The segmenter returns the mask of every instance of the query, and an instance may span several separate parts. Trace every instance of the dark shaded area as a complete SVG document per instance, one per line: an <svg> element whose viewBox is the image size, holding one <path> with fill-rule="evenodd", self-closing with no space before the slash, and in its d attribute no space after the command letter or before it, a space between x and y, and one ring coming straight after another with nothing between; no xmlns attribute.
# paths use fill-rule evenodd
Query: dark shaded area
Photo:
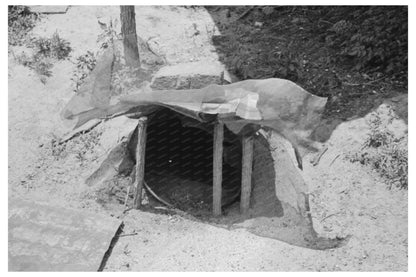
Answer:
<svg viewBox="0 0 416 277"><path fill-rule="evenodd" d="M314 134L313 138L322 142L326 141L332 132L341 122L366 115L386 99L407 93L408 67L407 59L408 41L408 6L207 6L206 9L212 17L221 34L212 35L212 41L222 61L230 72L241 80L252 79L281 78L293 81L311 93L329 98L324 113L321 129Z"/></svg>
<svg viewBox="0 0 416 277"><path fill-rule="evenodd" d="M281 202L276 195L276 181L275 164L271 153L268 141L262 136L257 136L254 145L254 150L255 154L253 160L253 183L251 203L252 217L257 217L261 216L268 217L281 217L285 214Z"/></svg>
<svg viewBox="0 0 416 277"><path fill-rule="evenodd" d="M202 123L179 114L169 109L163 108L149 117L149 124L147 128L146 159L145 168L145 179L149 187L161 198L182 210L197 214L210 214L212 209L213 147L213 125L208 123ZM222 203L224 208L239 200L241 181L241 144L237 136L225 128L224 144L223 184Z"/></svg>

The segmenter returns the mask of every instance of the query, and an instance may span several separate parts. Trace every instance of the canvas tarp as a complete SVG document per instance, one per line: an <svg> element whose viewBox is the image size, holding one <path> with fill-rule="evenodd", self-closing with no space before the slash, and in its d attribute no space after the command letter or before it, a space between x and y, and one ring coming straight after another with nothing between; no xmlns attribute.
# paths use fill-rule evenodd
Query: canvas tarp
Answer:
<svg viewBox="0 0 416 277"><path fill-rule="evenodd" d="M112 96L110 88L112 59L113 55L110 49L103 56L106 60L90 75L89 85L72 99L63 111L62 116L76 128L95 118L109 118L125 114L148 115L161 107L165 107L202 122L223 122L229 130L238 135L252 135L266 130L272 136L257 135L254 154L255 160L253 175L258 175L262 181L254 176L252 218L244 223L244 227L257 234L275 238L294 244L317 249L323 249L340 246L345 240L319 238L313 228L309 207L308 191L300 172L294 165L302 169L301 158L304 153L314 148L314 142L308 138L319 123L322 112L326 103L326 98L322 98L309 93L291 81L280 79L248 80L226 85L210 85L201 89L178 90L151 90L149 86L143 87L130 95L120 96ZM272 209L256 209L256 205L272 205ZM269 160L262 168L264 172L257 170L258 165L266 161L267 155ZM277 142L277 146L272 152L270 145ZM290 156L296 157L294 162Z"/></svg>
<svg viewBox="0 0 416 277"><path fill-rule="evenodd" d="M224 122L231 131L238 134L247 125L254 125L273 129L290 141L296 149L300 151L301 155L314 148L309 136L319 123L322 112L326 103L326 98L319 97L311 94L291 81L282 79L247 80L227 85L221 85L213 84L200 89L178 90L152 90L149 86L145 86L125 92L130 95L115 95L111 82L116 59L115 48L109 47L101 56L95 68L76 95L69 102L62 112L62 116L66 122L76 128L93 119L110 117L135 112L145 114L154 112L156 106L164 106L201 121L209 121L216 120Z"/></svg>

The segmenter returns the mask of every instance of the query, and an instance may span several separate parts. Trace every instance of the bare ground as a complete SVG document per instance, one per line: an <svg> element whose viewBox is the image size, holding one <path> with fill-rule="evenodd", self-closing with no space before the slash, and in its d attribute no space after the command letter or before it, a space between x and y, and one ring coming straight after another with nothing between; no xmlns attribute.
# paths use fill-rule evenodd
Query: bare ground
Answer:
<svg viewBox="0 0 416 277"><path fill-rule="evenodd" d="M124 215L120 214L123 206L115 205L104 207L98 203L96 191L84 185L84 180L97 166L100 160L108 151L102 142L106 131L114 127L110 122L100 125L94 131L74 139L63 149L52 146L52 140L60 137L67 131L58 114L73 94L71 76L75 66L70 60L56 63L53 68L53 74L44 85L32 71L15 62L13 55L9 55L9 199L19 196L28 199L42 199L58 205L78 208L121 217L125 223L124 234L115 245L104 270L111 271L176 271L187 270L210 271L214 270L241 271L406 271L408 266L407 227L407 190L389 190L384 182L368 168L348 160L347 153L359 149L369 131L365 117L342 123L335 130L327 143L328 149L317 166L310 165L311 155L305 158L304 176L312 192L311 207L315 229L322 235L353 235L348 244L338 249L319 251L294 246L275 240L256 236L243 230L228 230L176 215L168 215L139 211L131 211ZM137 33L171 64L201 60L218 60L218 56L209 38L217 31L210 14L201 8L167 7L136 7ZM45 16L32 33L50 37L56 29L62 37L69 41L74 49L71 60L89 50L98 50L97 38L101 31L96 18L118 18L118 7L71 7L66 14ZM396 132L403 132L408 127L401 119L394 120ZM397 105L407 105L407 99L401 99ZM382 113L389 107L381 106L378 111ZM90 146L87 141L99 141Z"/></svg>

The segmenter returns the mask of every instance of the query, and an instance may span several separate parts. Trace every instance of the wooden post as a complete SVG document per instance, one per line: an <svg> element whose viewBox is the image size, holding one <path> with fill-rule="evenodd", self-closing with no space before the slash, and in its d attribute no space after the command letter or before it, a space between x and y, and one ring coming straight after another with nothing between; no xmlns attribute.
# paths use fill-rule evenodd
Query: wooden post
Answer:
<svg viewBox="0 0 416 277"><path fill-rule="evenodd" d="M123 36L124 54L125 60L127 65L134 68L140 68L140 60L137 39L136 29L135 10L135 6L120 6L121 31Z"/></svg>
<svg viewBox="0 0 416 277"><path fill-rule="evenodd" d="M224 134L223 123L217 123L214 125L214 129L213 162L213 212L214 216L220 216L221 212L222 184L222 173L223 151L223 140Z"/></svg>
<svg viewBox="0 0 416 277"><path fill-rule="evenodd" d="M145 159L146 141L147 117L142 117L138 119L138 126L137 139L138 137L136 152L136 167L135 184L136 182L133 206L135 209L139 209L141 207L142 197L143 184L144 180Z"/></svg>
<svg viewBox="0 0 416 277"><path fill-rule="evenodd" d="M253 146L254 142L253 137L249 136L245 136L242 140L242 183L241 192L240 207L240 211L243 215L247 215L249 210L250 202L250 198L252 186L251 183L252 173L253 151Z"/></svg>

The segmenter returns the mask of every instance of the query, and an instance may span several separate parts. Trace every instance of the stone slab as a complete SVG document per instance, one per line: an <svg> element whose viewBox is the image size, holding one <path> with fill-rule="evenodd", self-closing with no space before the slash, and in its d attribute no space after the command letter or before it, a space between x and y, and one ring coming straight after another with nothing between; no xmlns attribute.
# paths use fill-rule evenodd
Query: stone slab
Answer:
<svg viewBox="0 0 416 277"><path fill-rule="evenodd" d="M97 271L112 240L121 225L121 221L111 217L107 217L83 211L53 206L20 199L9 199L8 232L8 271Z"/></svg>
<svg viewBox="0 0 416 277"><path fill-rule="evenodd" d="M200 61L196 62L183 63L164 67L155 74L151 84L151 88L157 90L182 89L199 89L212 84L224 84L224 80L226 81L228 75L224 65L218 62L206 61Z"/></svg>
<svg viewBox="0 0 416 277"><path fill-rule="evenodd" d="M29 6L31 12L38 13L51 14L55 14L66 13L67 10L69 6L67 5L53 5L47 6L39 5L35 5L33 6Z"/></svg>

